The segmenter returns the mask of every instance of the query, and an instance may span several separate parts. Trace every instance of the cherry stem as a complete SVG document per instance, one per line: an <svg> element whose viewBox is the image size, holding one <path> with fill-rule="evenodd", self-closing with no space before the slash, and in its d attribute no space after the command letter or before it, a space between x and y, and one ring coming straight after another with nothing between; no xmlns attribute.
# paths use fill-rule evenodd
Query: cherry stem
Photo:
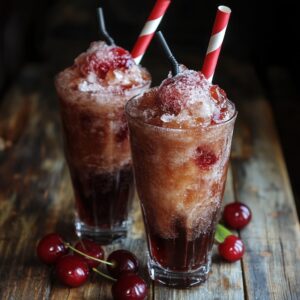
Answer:
<svg viewBox="0 0 300 300"><path fill-rule="evenodd" d="M96 273L97 273L102 276L112 281L116 282L117 280L114 278L102 272L95 268L92 268L92 270Z"/></svg>
<svg viewBox="0 0 300 300"><path fill-rule="evenodd" d="M114 263L113 263L99 259L98 259L87 254L75 248L68 243L64 243L66 247L79 254L85 257L98 262L112 266L114 266Z"/></svg>
<svg viewBox="0 0 300 300"><path fill-rule="evenodd" d="M86 250L86 248L81 238L80 237L79 241L83 249Z"/></svg>
<svg viewBox="0 0 300 300"><path fill-rule="evenodd" d="M222 225L220 224L218 224L216 230L215 236L215 240L219 243L223 243L226 238L230 235L232 235L232 232Z"/></svg>

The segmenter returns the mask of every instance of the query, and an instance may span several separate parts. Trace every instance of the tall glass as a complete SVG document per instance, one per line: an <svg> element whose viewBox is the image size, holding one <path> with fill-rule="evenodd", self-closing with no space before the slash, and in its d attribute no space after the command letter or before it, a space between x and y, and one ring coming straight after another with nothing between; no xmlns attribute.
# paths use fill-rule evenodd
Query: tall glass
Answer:
<svg viewBox="0 0 300 300"><path fill-rule="evenodd" d="M128 212L133 195L133 178L127 124L124 111L124 106L128 99L139 93L143 93L150 85L150 75L146 84L137 88L132 88L121 94L110 92L93 93L77 91L68 92L64 91L58 76L56 80L56 86L59 96L64 137L64 147L66 159L69 167L74 190L76 206L76 215L75 226L78 235L91 238L105 244L126 236L128 225Z"/></svg>
<svg viewBox="0 0 300 300"><path fill-rule="evenodd" d="M134 112L136 102L141 100L143 96L129 100L126 106L126 114L129 126L133 164L137 189L143 213L149 251L148 269L152 279L169 286L185 288L198 284L206 280L210 269L212 248L216 226L219 218L228 165L233 129L236 117L236 112L233 105L234 114L230 119L219 124L202 127L179 129L165 128L148 124L137 118Z"/></svg>

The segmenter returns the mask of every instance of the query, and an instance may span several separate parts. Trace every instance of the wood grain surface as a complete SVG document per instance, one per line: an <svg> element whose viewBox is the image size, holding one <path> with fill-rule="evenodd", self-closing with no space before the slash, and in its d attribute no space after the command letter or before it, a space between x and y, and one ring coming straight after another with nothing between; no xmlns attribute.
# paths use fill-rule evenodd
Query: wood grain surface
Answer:
<svg viewBox="0 0 300 300"><path fill-rule="evenodd" d="M299 226L288 176L274 124L270 107L263 94L252 67L231 60L225 60L221 67L225 74L219 80L230 89L229 97L236 103L239 113L233 143L231 166L229 171L224 202L239 201L247 203L253 211L253 219L250 225L239 233L246 245L246 253L242 261L232 264L226 263L219 258L214 248L212 269L208 281L202 285L188 290L177 290L164 287L150 281L146 269L147 252L138 200L136 198L132 212L133 224L128 238L122 244L105 247L107 254L114 249L123 247L137 254L141 262L142 275L148 281L150 293L148 299L162 300L167 299L206 299L300 299L300 239ZM54 91L52 76L44 68L36 66L27 66L23 71L19 79L6 95L0 110L0 299L88 299L111 299L111 283L94 274L84 286L74 289L68 289L57 282L52 270L39 262L35 254L36 241L47 232L57 231L70 241L76 241L73 226L73 208L72 191L67 168L62 154L61 131L56 97Z"/></svg>

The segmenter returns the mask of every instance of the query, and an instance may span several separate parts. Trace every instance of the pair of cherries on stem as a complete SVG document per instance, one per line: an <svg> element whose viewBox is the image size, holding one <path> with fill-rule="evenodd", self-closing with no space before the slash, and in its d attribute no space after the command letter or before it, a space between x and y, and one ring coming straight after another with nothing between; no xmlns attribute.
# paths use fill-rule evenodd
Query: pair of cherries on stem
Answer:
<svg viewBox="0 0 300 300"><path fill-rule="evenodd" d="M240 259L243 255L245 251L245 246L241 239L234 235L226 228L222 225L218 224L216 229L215 240L219 243L218 248L219 253L221 257L230 262L234 262ZM225 223L231 228L236 229L241 229L248 225L252 217L251 211L248 206L240 202L235 202L229 204L225 206L223 214L223 218Z"/></svg>
<svg viewBox="0 0 300 300"><path fill-rule="evenodd" d="M91 270L114 282L112 286L112 294L115 300L124 300L131 299L140 300L145 299L147 292L147 286L144 280L136 274L138 270L139 263L135 255L129 251L120 249L113 252L108 256L107 260L104 260L104 251L101 246L90 240L85 239L78 242L74 247L68 243L63 241L62 237L56 233L52 233L47 235L40 240L37 246L37 254L41 261L49 265L55 265L55 273L60 282L70 287L77 287L83 284L87 281L90 271ZM96 268L100 263L105 264L110 275L104 273ZM68 254L69 250L72 250L74 254Z"/></svg>

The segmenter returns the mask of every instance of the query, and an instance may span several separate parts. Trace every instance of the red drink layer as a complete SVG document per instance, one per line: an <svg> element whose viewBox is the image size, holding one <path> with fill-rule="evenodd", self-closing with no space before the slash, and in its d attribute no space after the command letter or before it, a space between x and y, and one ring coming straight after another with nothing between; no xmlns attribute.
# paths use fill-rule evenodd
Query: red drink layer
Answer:
<svg viewBox="0 0 300 300"><path fill-rule="evenodd" d="M177 76L164 80L160 87L152 89L140 97L135 98L128 102L126 109L131 138L131 143L137 190L141 200L148 240L150 256L149 268L151 278L171 286L186 287L202 282L206 279L209 268L216 223L218 222L226 178L234 121L236 115L234 106L227 98L223 90L216 86L212 85L198 72L183 69Z"/></svg>
<svg viewBox="0 0 300 300"><path fill-rule="evenodd" d="M124 105L128 99L145 91L150 86L150 75L145 69L136 65L127 51L119 47L113 46L108 46L103 42L96 42L91 44L90 48L75 59L74 65L66 69L56 77L56 88L59 95L64 136L65 153L69 168L74 189L77 211L76 229L79 235L88 235L104 242L108 242L126 233L126 224L128 216L128 206L132 197L133 181L127 124L124 112Z"/></svg>

